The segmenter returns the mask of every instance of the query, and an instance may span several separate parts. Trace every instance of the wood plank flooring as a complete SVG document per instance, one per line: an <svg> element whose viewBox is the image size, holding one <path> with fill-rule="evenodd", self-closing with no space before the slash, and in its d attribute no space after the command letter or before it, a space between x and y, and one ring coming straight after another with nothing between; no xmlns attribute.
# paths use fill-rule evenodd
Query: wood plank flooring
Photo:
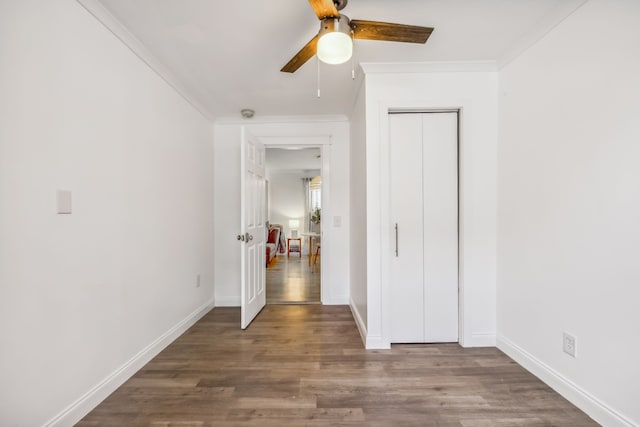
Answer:
<svg viewBox="0 0 640 427"><path fill-rule="evenodd" d="M320 291L321 283L321 273L320 269L321 257L319 256L315 266L309 266L308 256L303 254L302 259L299 254L291 254L291 258L284 254L278 254L271 262L268 266L266 272L266 298L267 304L312 303L319 303L321 299Z"/></svg>
<svg viewBox="0 0 640 427"><path fill-rule="evenodd" d="M82 420L77 426L426 426L453 427L534 426L589 426L598 424L495 348L464 349L456 344L434 345L394 345L391 350L365 351L349 309L345 306L299 305L273 305L265 308L246 331L240 329L240 311L236 308L216 308L168 347Z"/></svg>

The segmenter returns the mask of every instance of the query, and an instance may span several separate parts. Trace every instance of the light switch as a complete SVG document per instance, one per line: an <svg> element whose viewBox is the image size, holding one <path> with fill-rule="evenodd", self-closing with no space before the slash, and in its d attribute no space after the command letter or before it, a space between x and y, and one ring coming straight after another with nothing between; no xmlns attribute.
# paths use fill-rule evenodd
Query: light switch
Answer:
<svg viewBox="0 0 640 427"><path fill-rule="evenodd" d="M342 223L342 219L341 216L334 216L333 219L333 223L334 227L341 227Z"/></svg>
<svg viewBox="0 0 640 427"><path fill-rule="evenodd" d="M72 214L72 195L71 191L63 190L57 190L57 214Z"/></svg>

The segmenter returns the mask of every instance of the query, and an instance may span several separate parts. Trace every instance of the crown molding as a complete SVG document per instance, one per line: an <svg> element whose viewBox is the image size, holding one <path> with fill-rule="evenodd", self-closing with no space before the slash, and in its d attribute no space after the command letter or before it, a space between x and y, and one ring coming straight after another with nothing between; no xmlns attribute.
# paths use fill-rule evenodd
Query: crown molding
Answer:
<svg viewBox="0 0 640 427"><path fill-rule="evenodd" d="M179 80L176 76L163 65L149 50L141 41L137 38L109 11L105 7L99 0L75 0L102 24L154 72L159 76L180 95L194 108L210 121L213 122L215 117Z"/></svg>
<svg viewBox="0 0 640 427"><path fill-rule="evenodd" d="M286 124L313 123L348 122L349 120L346 115L338 114L340 115L304 115L296 116L292 115L282 116L254 116L253 118L249 119L233 116L220 117L214 120L214 124L219 125L246 125L269 124Z"/></svg>

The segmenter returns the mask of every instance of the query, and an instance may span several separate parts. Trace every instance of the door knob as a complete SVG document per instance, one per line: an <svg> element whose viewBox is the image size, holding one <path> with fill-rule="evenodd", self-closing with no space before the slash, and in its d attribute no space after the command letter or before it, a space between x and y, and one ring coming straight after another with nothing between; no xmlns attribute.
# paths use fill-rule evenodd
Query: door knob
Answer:
<svg viewBox="0 0 640 427"><path fill-rule="evenodd" d="M243 241L245 240L245 236L243 235L237 235L237 240L239 241Z"/></svg>

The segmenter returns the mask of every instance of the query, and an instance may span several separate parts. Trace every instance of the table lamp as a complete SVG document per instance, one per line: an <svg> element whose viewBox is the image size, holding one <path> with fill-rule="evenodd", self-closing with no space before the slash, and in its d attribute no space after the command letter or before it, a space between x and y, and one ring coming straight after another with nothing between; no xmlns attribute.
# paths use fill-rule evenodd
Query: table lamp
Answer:
<svg viewBox="0 0 640 427"><path fill-rule="evenodd" d="M289 222L289 227L291 231L291 237L293 238L297 238L298 236L299 220L295 219L290 219Z"/></svg>

